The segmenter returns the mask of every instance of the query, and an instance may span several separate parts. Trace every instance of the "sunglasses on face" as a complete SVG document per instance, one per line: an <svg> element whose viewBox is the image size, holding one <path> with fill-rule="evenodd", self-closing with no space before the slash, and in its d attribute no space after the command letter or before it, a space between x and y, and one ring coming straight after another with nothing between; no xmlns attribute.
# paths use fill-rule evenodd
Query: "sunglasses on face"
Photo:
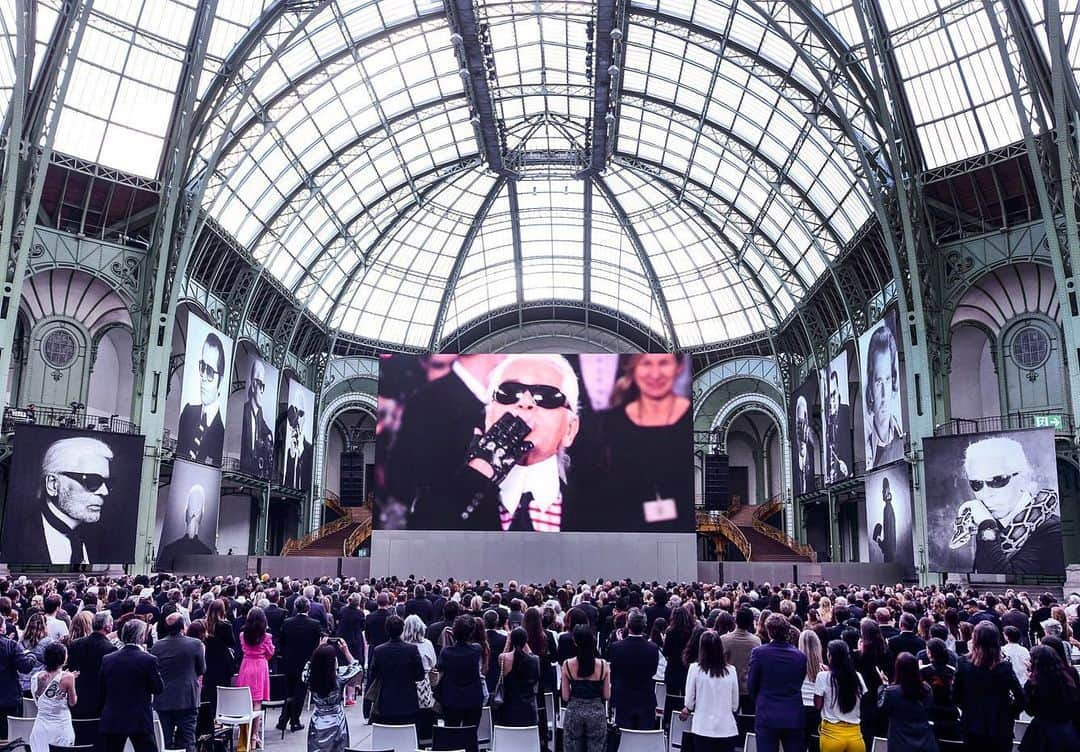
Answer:
<svg viewBox="0 0 1080 752"><path fill-rule="evenodd" d="M217 379L218 375L218 371L203 360L199 360L199 373L204 381L213 381Z"/></svg>
<svg viewBox="0 0 1080 752"><path fill-rule="evenodd" d="M568 401L564 393L556 387L548 385L533 385L512 381L505 381L498 386L493 395L496 402L503 405L513 405L518 403L524 393L528 392L532 397L533 402L539 407L546 409L555 409L568 406Z"/></svg>
<svg viewBox="0 0 1080 752"><path fill-rule="evenodd" d="M257 379L253 379L253 384L255 388L260 392L265 392L265 383L261 379L255 378Z"/></svg>
<svg viewBox="0 0 1080 752"><path fill-rule="evenodd" d="M985 486L992 489L999 489L1004 487L1019 473L1008 474L995 476L987 480L969 480L970 487L973 491L978 492Z"/></svg>
<svg viewBox="0 0 1080 752"><path fill-rule="evenodd" d="M92 474L62 471L59 474L74 480L82 485L87 491L94 492L100 490L110 478L97 474Z"/></svg>

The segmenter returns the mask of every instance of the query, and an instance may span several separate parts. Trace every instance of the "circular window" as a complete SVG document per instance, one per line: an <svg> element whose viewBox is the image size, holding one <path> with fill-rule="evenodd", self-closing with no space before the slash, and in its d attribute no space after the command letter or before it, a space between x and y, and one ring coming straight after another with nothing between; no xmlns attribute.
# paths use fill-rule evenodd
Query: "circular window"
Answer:
<svg viewBox="0 0 1080 752"><path fill-rule="evenodd" d="M1025 326L1016 333L1012 341L1011 347L1012 357L1019 366L1025 369L1032 370L1042 366L1050 356L1050 341L1046 333L1041 329L1035 326Z"/></svg>
<svg viewBox="0 0 1080 752"><path fill-rule="evenodd" d="M78 349L77 343L73 335L64 329L54 329L47 334L43 340L41 350L44 360L51 366L55 368L65 368L71 365L75 359Z"/></svg>

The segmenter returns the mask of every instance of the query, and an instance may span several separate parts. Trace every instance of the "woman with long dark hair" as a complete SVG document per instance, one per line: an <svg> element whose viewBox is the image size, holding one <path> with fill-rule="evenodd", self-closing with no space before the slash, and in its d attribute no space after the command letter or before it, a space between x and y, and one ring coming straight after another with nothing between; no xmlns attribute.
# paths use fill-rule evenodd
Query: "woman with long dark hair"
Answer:
<svg viewBox="0 0 1080 752"><path fill-rule="evenodd" d="M216 716L217 694L217 686L230 686L236 668L235 653L237 645L232 626L227 617L223 599L214 599L207 608L206 617L206 637L204 641L206 668L203 678L201 696L202 701L210 703L208 716L212 719Z"/></svg>
<svg viewBox="0 0 1080 752"><path fill-rule="evenodd" d="M605 752L607 720L604 702L611 697L611 682L607 662L596 656L596 637L588 625L580 625L572 632L577 655L564 663L562 669L562 698L566 706L563 725L565 752Z"/></svg>
<svg viewBox="0 0 1080 752"><path fill-rule="evenodd" d="M538 696L538 709L540 732L542 747L546 747L548 738L547 728L552 719L547 718L544 695L550 692L554 696L557 691L557 645L556 638L543 628L543 613L538 607L534 606L527 609L524 616L523 627L526 631L528 644L531 652L538 659L541 679L541 687Z"/></svg>
<svg viewBox="0 0 1080 752"><path fill-rule="evenodd" d="M876 701L878 689L891 680L895 665L895 657L884 638L879 625L872 619L864 618L860 624L857 652L853 656L854 663L867 689L860 715L865 745L871 748L873 737L884 736L887 730L885 719L878 717Z"/></svg>
<svg viewBox="0 0 1080 752"><path fill-rule="evenodd" d="M955 680L956 670L950 663L950 655L943 638L932 638L927 644L927 655L929 663L921 668L920 675L930 688L931 694L931 705L928 712L929 720L933 722L933 731L936 739L956 740L962 736L958 725L959 713L953 694L953 685Z"/></svg>
<svg viewBox="0 0 1080 752"><path fill-rule="evenodd" d="M528 646L526 630L520 626L511 631L506 643L505 652L500 655L499 660L503 697L502 707L495 710L495 720L499 725L520 727L538 725L537 698L540 687L539 661L531 652Z"/></svg>
<svg viewBox="0 0 1080 752"><path fill-rule="evenodd" d="M453 644L443 647L438 656L437 667L441 676L438 689L446 726L479 726L483 702L482 647L470 641L474 627L473 616L461 615L456 617L452 626Z"/></svg>
<svg viewBox="0 0 1080 752"><path fill-rule="evenodd" d="M860 727L860 711L861 699L866 692L865 682L857 670L848 646L843 640L834 640L828 643L827 650L829 671L820 672L815 683L815 705L821 713L820 738L820 752L865 752L865 745Z"/></svg>
<svg viewBox="0 0 1080 752"><path fill-rule="evenodd" d="M1001 637L997 627L990 621L981 621L973 630L969 654L960 660L954 684L954 696L961 713L960 728L968 748L989 752L1011 752L1014 721L1024 706L1023 691L1009 662L1002 660Z"/></svg>
<svg viewBox="0 0 1080 752"><path fill-rule="evenodd" d="M890 748L914 752L938 752L938 746L930 725L929 710L933 700L929 685L925 683L920 675L918 660L911 653L902 652L896 660L893 683L879 687L877 702L880 716L888 722L887 740Z"/></svg>
<svg viewBox="0 0 1080 752"><path fill-rule="evenodd" d="M574 656L575 652L573 640L573 632L576 627L582 625L589 625L588 617L584 610L574 607L565 612L563 631L557 638L557 657L560 664Z"/></svg>
<svg viewBox="0 0 1080 752"><path fill-rule="evenodd" d="M343 752L350 744L349 731L344 710L344 688L362 672L362 666L352 655L346 642L342 639L327 644L324 637L323 643L318 647L305 667L302 678L311 691L314 709L308 725L308 752ZM345 663L339 666L339 652Z"/></svg>
<svg viewBox="0 0 1080 752"><path fill-rule="evenodd" d="M261 725L261 703L270 699L269 660L274 654L274 643L267 629L267 622L263 609L253 606L248 612L241 634L241 642L243 657L235 683L237 687L246 686L250 688L255 716L253 731L254 747L262 748Z"/></svg>
<svg viewBox="0 0 1080 752"><path fill-rule="evenodd" d="M738 736L738 731L735 720L735 713L739 706L739 688L737 672L727 665L722 642L718 633L713 630L707 630L700 634L697 659L689 665L686 683L686 702L680 713L681 720L686 721L690 713L694 713L691 730L695 736L695 749L699 752L733 752Z"/></svg>
<svg viewBox="0 0 1080 752"><path fill-rule="evenodd" d="M683 706L688 665L683 662L684 653L693 635L694 625L692 616L685 608L677 607L672 610L671 617L665 634L662 652L666 660L664 679L666 691L663 720L664 724L670 723L671 713Z"/></svg>
<svg viewBox="0 0 1080 752"><path fill-rule="evenodd" d="M1031 650L1031 667L1029 679L1024 688L1026 710L1033 718L1030 725L1021 742L1020 752L1080 752L1080 733L1075 725L1080 716L1080 688L1056 651L1046 645L1038 645Z"/></svg>

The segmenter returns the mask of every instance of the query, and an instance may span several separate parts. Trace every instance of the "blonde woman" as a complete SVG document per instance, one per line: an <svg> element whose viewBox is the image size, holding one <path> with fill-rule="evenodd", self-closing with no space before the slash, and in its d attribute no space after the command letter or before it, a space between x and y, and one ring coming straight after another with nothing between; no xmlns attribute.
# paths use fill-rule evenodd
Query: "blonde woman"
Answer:
<svg viewBox="0 0 1080 752"><path fill-rule="evenodd" d="M93 632L92 626L93 618L90 612L84 610L78 612L72 620L69 635L62 641L68 646L77 639L87 636Z"/></svg>
<svg viewBox="0 0 1080 752"><path fill-rule="evenodd" d="M828 670L824 663L822 645L819 637L812 629L806 629L799 634L798 648L807 657L807 668L802 687L802 702L806 719L806 730L807 736L817 730L820 724L821 714L816 707L814 699L815 693L815 685L818 674Z"/></svg>

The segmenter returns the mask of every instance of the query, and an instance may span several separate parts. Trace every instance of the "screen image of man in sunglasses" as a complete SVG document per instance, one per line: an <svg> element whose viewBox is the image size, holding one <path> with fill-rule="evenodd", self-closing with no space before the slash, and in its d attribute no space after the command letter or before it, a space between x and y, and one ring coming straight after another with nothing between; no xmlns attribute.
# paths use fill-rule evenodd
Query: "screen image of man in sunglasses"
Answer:
<svg viewBox="0 0 1080 752"><path fill-rule="evenodd" d="M58 440L47 447L41 461L38 503L35 513L19 521L17 531L5 530L5 546L4 557L7 561L29 564L68 565L73 572L82 565L98 563L94 552L87 542L88 534L100 520L104 506L110 502L110 463L114 452L101 440L88 437L74 437ZM14 520L8 519L5 525L11 525Z"/></svg>
<svg viewBox="0 0 1080 752"><path fill-rule="evenodd" d="M974 537L975 549L972 571L980 573L1027 574L1059 573L1065 571L1061 536L1062 532L1057 490L1040 488L1023 445L1017 440L1002 435L975 441L967 447L964 456L964 475L973 498L961 504L957 510L950 546L955 549L966 546Z"/></svg>
<svg viewBox="0 0 1080 752"><path fill-rule="evenodd" d="M185 370L198 369L199 403L186 404L181 413L178 429L176 457L205 464L221 465L224 438L224 423L220 405L221 387L225 377L226 355L224 345L219 337L211 332L206 337L200 351L201 355L197 363L185 363Z"/></svg>
<svg viewBox="0 0 1080 752"><path fill-rule="evenodd" d="M567 360L556 354L509 356L492 370L487 384L491 398L484 411L484 422L453 481L447 485L446 498L429 501L440 506L443 529L558 532L572 528L572 501L566 474L566 450L572 445L579 429L578 405L579 393L578 378Z"/></svg>

